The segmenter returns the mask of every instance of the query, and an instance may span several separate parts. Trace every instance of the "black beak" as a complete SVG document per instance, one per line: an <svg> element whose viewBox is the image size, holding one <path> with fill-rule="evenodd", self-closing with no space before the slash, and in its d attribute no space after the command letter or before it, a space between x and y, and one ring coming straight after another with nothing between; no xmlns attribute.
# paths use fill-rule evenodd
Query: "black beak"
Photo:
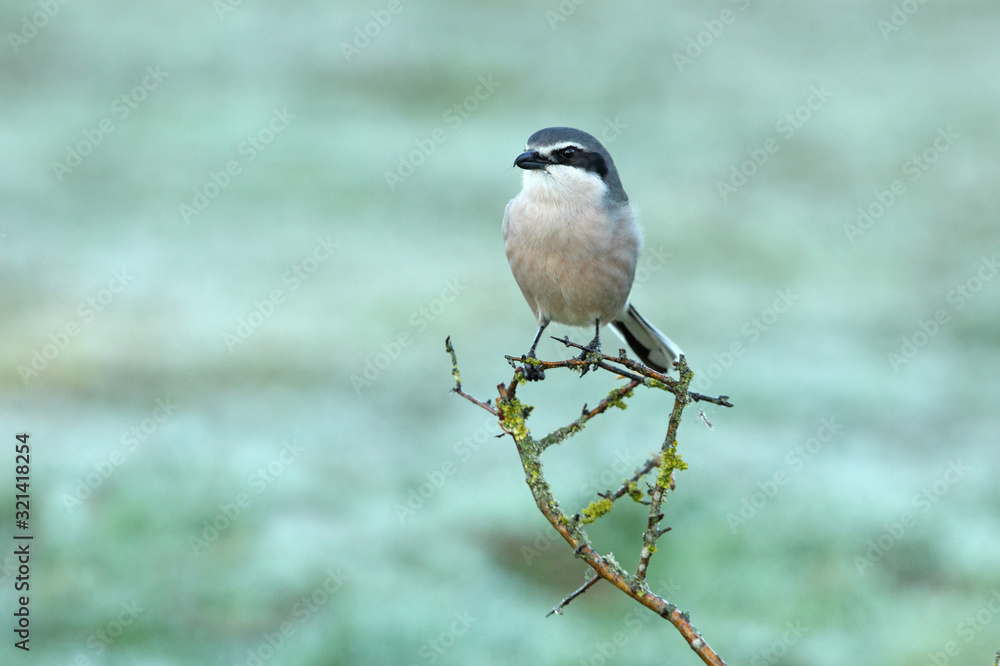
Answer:
<svg viewBox="0 0 1000 666"><path fill-rule="evenodd" d="M514 165L523 169L544 169L552 163L549 160L541 155L536 150L528 150L517 157L514 162Z"/></svg>

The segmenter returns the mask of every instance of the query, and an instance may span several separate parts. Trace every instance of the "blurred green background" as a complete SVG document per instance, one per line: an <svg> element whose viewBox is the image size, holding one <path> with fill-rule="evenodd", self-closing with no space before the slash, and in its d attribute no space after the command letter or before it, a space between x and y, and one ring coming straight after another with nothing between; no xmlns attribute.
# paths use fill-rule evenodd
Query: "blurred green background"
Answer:
<svg viewBox="0 0 1000 666"><path fill-rule="evenodd" d="M679 450L689 464L665 508L670 531L652 562L651 585L683 610L730 664L987 664L1000 647L1000 514L998 245L1000 11L994 2L512 2L31 2L19 0L0 7L0 252L2 516L5 536L14 531L14 435L31 433L32 639L30 655L13 649L14 561L9 537L0 557L3 664L698 664L676 630L602 584L552 619L544 613L585 579L583 569L534 508L512 445L482 411L452 395L445 336L456 345L466 388L485 400L511 373L502 356L525 351L535 326L506 265L499 228L504 205L521 187L511 163L532 131L551 125L577 126L605 140L647 231L633 302L685 349L704 393L731 395L735 409L705 408L711 430L688 410ZM670 402L646 390L544 457L557 495L570 511L633 472L662 441ZM552 375L523 390L538 435L570 420L616 385L609 375ZM633 569L644 519L642 507L622 505L589 532L599 548ZM564 358L568 351L546 339L542 357Z"/></svg>

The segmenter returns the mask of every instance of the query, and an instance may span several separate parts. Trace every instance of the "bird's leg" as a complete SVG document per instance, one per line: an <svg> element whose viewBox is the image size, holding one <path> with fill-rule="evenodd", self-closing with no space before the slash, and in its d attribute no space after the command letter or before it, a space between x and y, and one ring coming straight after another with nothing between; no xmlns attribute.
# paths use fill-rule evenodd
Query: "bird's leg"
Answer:
<svg viewBox="0 0 1000 666"><path fill-rule="evenodd" d="M525 363L524 368L524 378L529 381L536 381L544 379L545 374L543 369L530 363ZM535 351L542 334L549 322L545 321L540 324L531 346L527 354L524 358L529 359L536 359Z"/></svg>
<svg viewBox="0 0 1000 666"><path fill-rule="evenodd" d="M596 318L595 323L595 336L593 340L588 344L589 351L595 352L599 352L601 348L600 343L600 320Z"/></svg>
<svg viewBox="0 0 1000 666"><path fill-rule="evenodd" d="M600 343L600 321L598 318L595 322L595 338L588 344L587 349L583 350L578 358L580 360L586 360L589 354L599 353L601 348ZM589 365L582 368L581 377L589 371L590 367Z"/></svg>

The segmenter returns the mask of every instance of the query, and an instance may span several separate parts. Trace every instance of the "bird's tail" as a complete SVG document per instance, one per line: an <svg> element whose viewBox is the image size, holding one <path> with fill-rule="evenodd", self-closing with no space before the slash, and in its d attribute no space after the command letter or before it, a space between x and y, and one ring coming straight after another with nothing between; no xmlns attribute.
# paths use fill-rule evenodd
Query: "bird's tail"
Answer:
<svg viewBox="0 0 1000 666"><path fill-rule="evenodd" d="M671 340L643 317L638 312L630 303L617 318L610 323L612 327L625 341L642 362L658 372L665 373L672 369L672 363L679 358L682 352L678 345Z"/></svg>

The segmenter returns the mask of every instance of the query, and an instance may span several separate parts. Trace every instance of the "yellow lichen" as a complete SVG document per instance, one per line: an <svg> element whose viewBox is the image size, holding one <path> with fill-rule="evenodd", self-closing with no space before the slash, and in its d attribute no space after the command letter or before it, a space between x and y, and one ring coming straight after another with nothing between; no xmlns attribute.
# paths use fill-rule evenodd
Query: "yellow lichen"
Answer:
<svg viewBox="0 0 1000 666"><path fill-rule="evenodd" d="M657 480L657 485L662 488L669 488L671 475L674 470L683 470L688 468L687 463L683 461L677 451L677 442L675 439L670 446L661 455L661 462Z"/></svg>
<svg viewBox="0 0 1000 666"><path fill-rule="evenodd" d="M583 519L582 522L588 524L595 522L598 518L612 510L613 504L612 500L605 498L591 502L587 507L582 510Z"/></svg>
<svg viewBox="0 0 1000 666"><path fill-rule="evenodd" d="M526 407L516 398L503 398L498 401L498 406L501 410L502 416L501 423L506 432L510 433L517 441L525 441L529 436L529 431L525 422L527 417L530 413L532 407Z"/></svg>

